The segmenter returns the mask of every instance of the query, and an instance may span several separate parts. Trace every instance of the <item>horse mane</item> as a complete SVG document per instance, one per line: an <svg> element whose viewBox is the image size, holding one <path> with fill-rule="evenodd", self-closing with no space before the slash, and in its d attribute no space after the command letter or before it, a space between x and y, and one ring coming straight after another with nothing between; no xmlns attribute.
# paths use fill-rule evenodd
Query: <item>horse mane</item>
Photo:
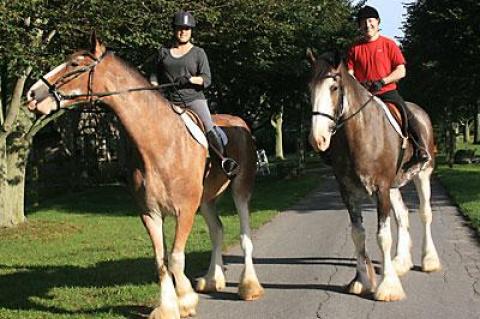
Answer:
<svg viewBox="0 0 480 319"><path fill-rule="evenodd" d="M111 51L107 51L106 55L107 54L113 58L113 60L120 64L124 69L127 74L133 79L140 82L141 85L147 86L151 85L151 84L145 76L134 66L128 62L116 55L115 54L115 53ZM158 91L155 92L159 93Z"/></svg>
<svg viewBox="0 0 480 319"><path fill-rule="evenodd" d="M347 97L349 101L360 101L365 99L368 95L368 90L363 87L348 71L344 60L340 57L338 53L332 52L326 52L319 56L316 61L315 66L313 72L313 81L323 77L334 70L338 70L342 80L341 80L346 92L347 92Z"/></svg>
<svg viewBox="0 0 480 319"><path fill-rule="evenodd" d="M344 91L347 92L347 97L349 101L360 101L364 99L369 96L367 89L361 85L359 81L348 72L345 62L341 62L339 66L339 70L344 88Z"/></svg>

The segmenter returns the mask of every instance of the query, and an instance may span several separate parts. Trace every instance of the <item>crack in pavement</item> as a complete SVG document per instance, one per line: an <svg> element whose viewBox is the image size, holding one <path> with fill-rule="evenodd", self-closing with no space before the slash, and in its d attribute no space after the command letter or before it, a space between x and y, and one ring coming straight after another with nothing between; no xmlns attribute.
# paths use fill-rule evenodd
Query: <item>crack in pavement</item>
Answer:
<svg viewBox="0 0 480 319"><path fill-rule="evenodd" d="M331 298L331 295L329 291L324 291L322 292L326 295L325 299L320 301L318 307L317 306L316 317L318 319L323 319L321 311L323 306L328 303L328 302ZM347 227L344 230L344 238L343 242L340 246L340 252L344 251L348 241L348 231L350 228L347 223ZM327 284L328 285L330 286L333 280L333 277L338 273L339 269L337 265L334 265L334 270L330 275ZM340 255L337 251L334 255L334 257L339 257Z"/></svg>

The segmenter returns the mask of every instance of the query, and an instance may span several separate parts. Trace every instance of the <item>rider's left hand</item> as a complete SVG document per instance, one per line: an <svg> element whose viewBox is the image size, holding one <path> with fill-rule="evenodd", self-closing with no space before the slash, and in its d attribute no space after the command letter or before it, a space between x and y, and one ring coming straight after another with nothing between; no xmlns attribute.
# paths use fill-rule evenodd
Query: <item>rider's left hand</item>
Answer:
<svg viewBox="0 0 480 319"><path fill-rule="evenodd" d="M373 81L370 86L370 91L375 93L376 92L380 91L385 85L385 83L383 79L375 81Z"/></svg>
<svg viewBox="0 0 480 319"><path fill-rule="evenodd" d="M184 87L185 87L191 83L190 80L191 79L186 76L182 76L178 78L177 78L175 82L176 85L181 88Z"/></svg>

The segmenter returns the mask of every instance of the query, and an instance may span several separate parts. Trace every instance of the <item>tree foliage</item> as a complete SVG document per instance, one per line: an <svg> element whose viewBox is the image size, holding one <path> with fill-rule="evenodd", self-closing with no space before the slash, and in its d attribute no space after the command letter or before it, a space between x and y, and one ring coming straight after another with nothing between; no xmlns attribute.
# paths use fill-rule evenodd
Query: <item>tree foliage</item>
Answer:
<svg viewBox="0 0 480 319"><path fill-rule="evenodd" d="M431 1L421 0L407 4L408 17L404 26L405 37L402 43L409 63L408 70L409 74L405 82L409 97L428 109L437 122L449 117L453 120L458 120L466 117L473 118L479 98L480 80L480 63L478 57L480 46L480 26L477 21L480 14L480 3L476 0L467 0L457 1L451 0Z"/></svg>

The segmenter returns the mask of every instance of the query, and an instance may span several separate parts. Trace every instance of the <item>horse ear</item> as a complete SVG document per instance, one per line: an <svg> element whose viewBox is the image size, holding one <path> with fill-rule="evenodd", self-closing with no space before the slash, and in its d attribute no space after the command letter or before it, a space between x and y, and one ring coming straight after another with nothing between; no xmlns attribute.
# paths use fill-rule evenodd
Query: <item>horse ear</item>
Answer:
<svg viewBox="0 0 480 319"><path fill-rule="evenodd" d="M105 46L102 43L97 37L96 32L97 31L93 30L90 38L91 48L91 52L94 56L98 58L103 55L106 50Z"/></svg>
<svg viewBox="0 0 480 319"><path fill-rule="evenodd" d="M337 69L343 60L343 56L342 54L339 50L335 50L333 58L333 66Z"/></svg>
<svg viewBox="0 0 480 319"><path fill-rule="evenodd" d="M309 48L307 48L306 51L306 55L309 62L312 66L315 65L315 64L317 60L317 56L313 49Z"/></svg>

